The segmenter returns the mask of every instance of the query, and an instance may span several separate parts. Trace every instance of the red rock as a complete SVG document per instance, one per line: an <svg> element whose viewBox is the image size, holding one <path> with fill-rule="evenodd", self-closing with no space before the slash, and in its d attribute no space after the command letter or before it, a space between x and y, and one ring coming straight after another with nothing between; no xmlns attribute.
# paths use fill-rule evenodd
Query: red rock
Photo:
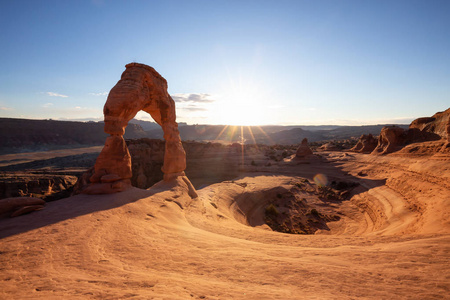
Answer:
<svg viewBox="0 0 450 300"><path fill-rule="evenodd" d="M119 175L115 174L108 174L101 177L101 182L104 183L109 183L121 180L122 179Z"/></svg>
<svg viewBox="0 0 450 300"><path fill-rule="evenodd" d="M11 217L15 217L30 213L34 211L42 210L45 207L42 205L31 205L29 206L25 206L20 208L11 214Z"/></svg>
<svg viewBox="0 0 450 300"><path fill-rule="evenodd" d="M308 142L307 138L304 138L301 143L301 144L298 148L296 152L296 157L299 158L303 158L309 155L312 155L313 153L309 146L308 147Z"/></svg>
<svg viewBox="0 0 450 300"><path fill-rule="evenodd" d="M376 138L374 138L372 134L368 134L368 135L363 134L360 138L357 143L350 151L358 152L363 153L370 153L377 147L378 141Z"/></svg>
<svg viewBox="0 0 450 300"><path fill-rule="evenodd" d="M407 132L403 129L399 127L395 126L387 126L382 128L378 141L377 147L373 150L372 154L385 154L393 152L400 149L406 142Z"/></svg>
<svg viewBox="0 0 450 300"><path fill-rule="evenodd" d="M167 81L151 67L137 63L126 64L126 68L117 84L111 89L104 107L104 118L105 122L104 131L112 135L105 141L105 146L96 161L93 174L90 179L91 185L100 184L98 188L92 187L82 189L82 193L107 193L121 191L132 185L119 183L120 187L114 186L117 182L128 182L132 175L132 168L130 154L122 136L129 121L141 110L149 113L152 117L163 129L165 142L164 161L162 168L165 180L169 180L175 176L184 176L184 171L186 167L186 155L182 145L176 121L175 103L168 93Z"/></svg>
<svg viewBox="0 0 450 300"><path fill-rule="evenodd" d="M423 132L433 133L440 136L441 138L450 139L450 108L449 108L443 112L439 112L430 117L419 118L415 120L410 124L409 128L412 129L416 128Z"/></svg>
<svg viewBox="0 0 450 300"><path fill-rule="evenodd" d="M43 200L38 198L32 197L12 197L14 198L9 198L1 199L0 202L0 214L11 211L20 207L35 205L44 205L46 202Z"/></svg>

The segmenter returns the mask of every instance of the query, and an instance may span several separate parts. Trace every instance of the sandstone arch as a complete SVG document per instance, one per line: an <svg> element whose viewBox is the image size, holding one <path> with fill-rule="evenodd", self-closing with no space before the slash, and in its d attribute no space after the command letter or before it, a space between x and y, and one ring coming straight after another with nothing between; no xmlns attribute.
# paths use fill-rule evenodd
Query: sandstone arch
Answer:
<svg viewBox="0 0 450 300"><path fill-rule="evenodd" d="M151 67L140 63L131 63L126 65L126 69L122 74L121 78L111 90L104 106L104 131L110 135L106 140L104 147L96 161L93 174L89 179L90 185L81 192L89 194L102 194L120 192L132 186L130 180L132 176L130 155L123 137L127 124L138 112L142 110L150 114L155 121L161 126L164 132L165 146L165 152L163 168L164 178L167 181L178 176L184 176L184 171L186 167L186 156L181 141L176 121L175 104L167 90L167 81Z"/></svg>

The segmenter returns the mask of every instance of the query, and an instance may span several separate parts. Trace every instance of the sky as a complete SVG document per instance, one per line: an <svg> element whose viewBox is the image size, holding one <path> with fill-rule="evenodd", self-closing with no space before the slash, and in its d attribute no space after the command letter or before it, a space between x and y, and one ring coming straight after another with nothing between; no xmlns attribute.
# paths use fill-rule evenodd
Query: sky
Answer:
<svg viewBox="0 0 450 300"><path fill-rule="evenodd" d="M256 0L184 0L110 1L106 0L48 1L0 0L0 117L66 120L101 120L103 106L111 89L117 82L127 63L138 62L152 66L168 81L169 91L177 106L177 121L192 124L265 125L354 125L400 123L406 124L419 117L429 116L450 107L450 1L427 0L421 1L367 0L348 1ZM148 114L139 112L137 119L152 120Z"/></svg>

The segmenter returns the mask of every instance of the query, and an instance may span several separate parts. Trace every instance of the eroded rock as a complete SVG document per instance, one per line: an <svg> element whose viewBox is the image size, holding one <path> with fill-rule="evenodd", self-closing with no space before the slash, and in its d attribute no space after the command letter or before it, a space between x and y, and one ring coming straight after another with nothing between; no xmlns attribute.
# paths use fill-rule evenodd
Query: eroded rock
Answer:
<svg viewBox="0 0 450 300"><path fill-rule="evenodd" d="M43 200L39 198L31 197L14 197L10 198L0 199L0 214L1 214L12 211L18 209L22 207L37 205L43 206L46 202Z"/></svg>
<svg viewBox="0 0 450 300"><path fill-rule="evenodd" d="M378 140L371 134L365 135L364 133L359 139L357 143L350 151L358 152L363 153L370 153L376 148L378 144Z"/></svg>
<svg viewBox="0 0 450 300"><path fill-rule="evenodd" d="M309 146L308 147L308 142L307 138L304 138L301 143L301 144L298 148L296 152L296 157L299 158L303 158L309 155L312 155L313 153Z"/></svg>
<svg viewBox="0 0 450 300"><path fill-rule="evenodd" d="M94 171L89 180L90 185L81 187L82 193L93 194L103 194L119 192L131 187L132 169L131 158L126 144L123 137L128 122L141 110L149 113L152 117L163 129L165 142L164 161L162 168L165 180L171 180L175 177L185 175L184 171L186 167L186 155L182 145L176 121L175 104L167 90L168 86L166 80L152 68L146 65L137 63L126 64L126 68L117 84L111 89L104 107L104 131L111 135L107 139L104 147L95 164ZM143 185L146 179L138 174L139 179Z"/></svg>

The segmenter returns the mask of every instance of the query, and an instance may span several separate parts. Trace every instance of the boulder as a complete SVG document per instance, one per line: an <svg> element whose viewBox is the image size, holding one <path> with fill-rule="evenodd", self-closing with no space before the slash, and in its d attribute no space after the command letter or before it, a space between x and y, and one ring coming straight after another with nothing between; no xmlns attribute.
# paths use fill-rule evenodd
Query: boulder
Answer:
<svg viewBox="0 0 450 300"><path fill-rule="evenodd" d="M31 197L14 197L10 198L0 199L0 214L18 209L22 207L37 205L45 205L45 201L39 198Z"/></svg>
<svg viewBox="0 0 450 300"><path fill-rule="evenodd" d="M308 142L307 138L304 138L301 143L299 147L297 148L296 155L297 158L303 158L309 155L312 155L313 153L309 146L308 147Z"/></svg>

